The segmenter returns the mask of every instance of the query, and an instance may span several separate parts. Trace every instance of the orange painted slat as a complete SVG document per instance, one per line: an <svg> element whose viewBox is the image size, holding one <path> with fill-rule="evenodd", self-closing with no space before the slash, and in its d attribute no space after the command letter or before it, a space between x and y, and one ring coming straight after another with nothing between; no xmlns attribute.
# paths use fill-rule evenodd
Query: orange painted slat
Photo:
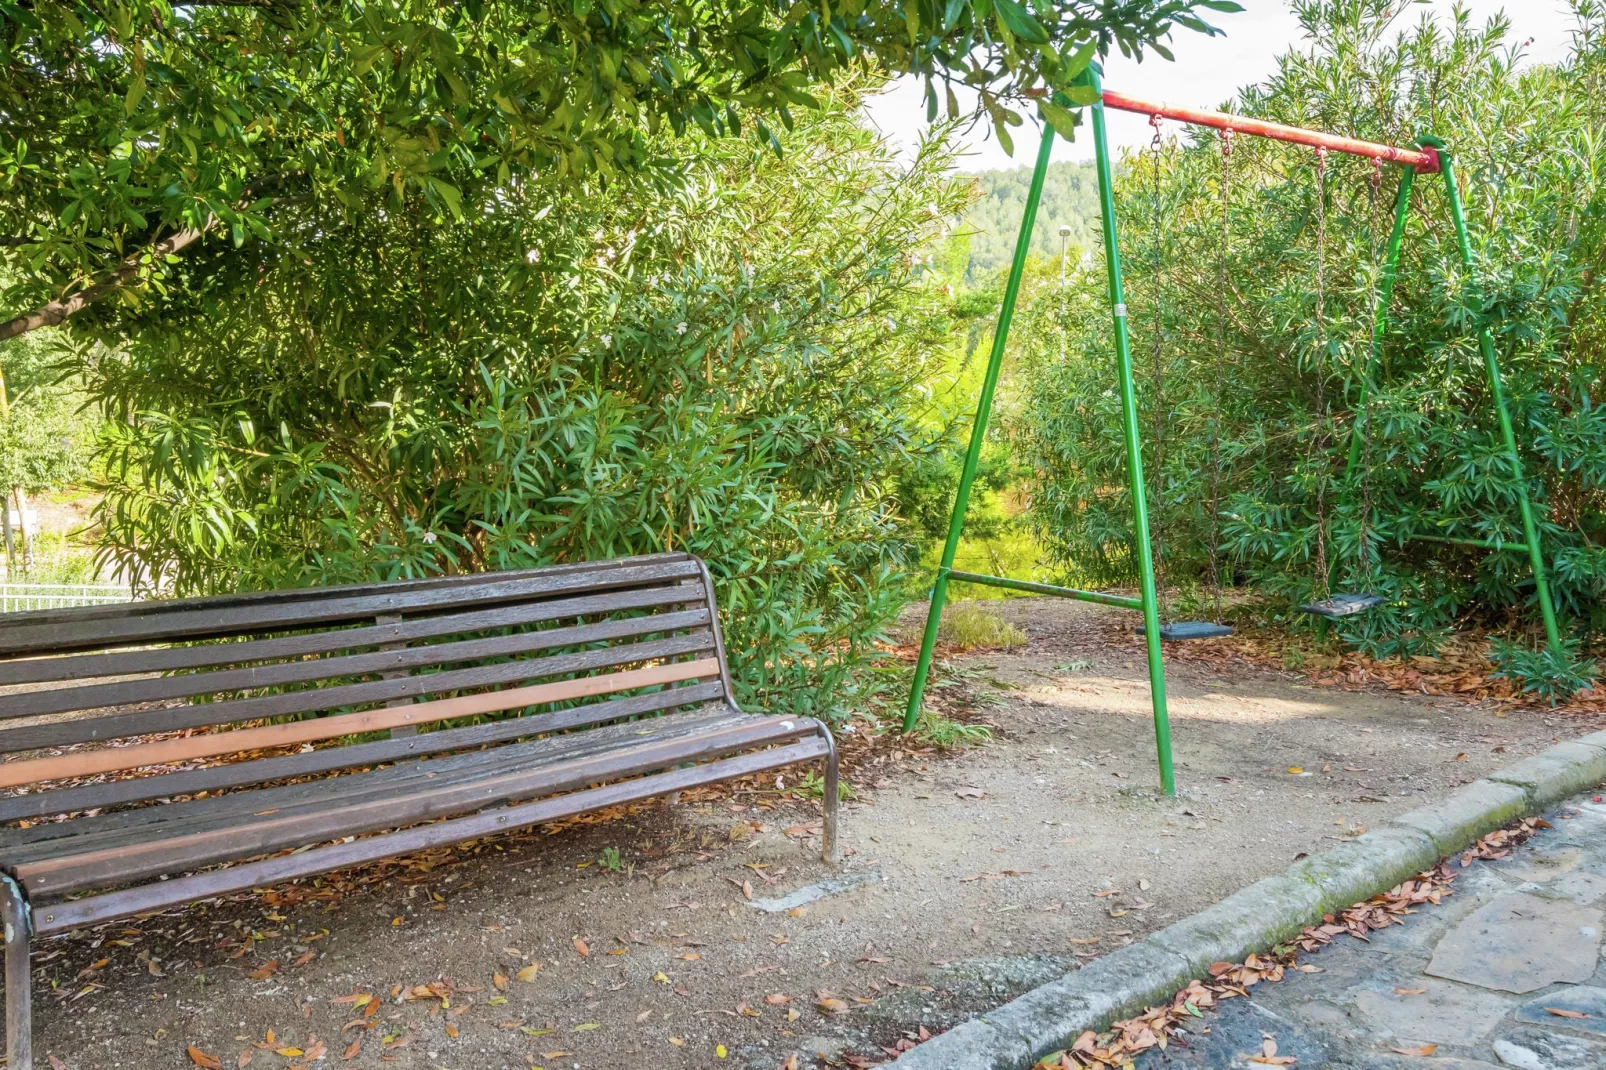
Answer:
<svg viewBox="0 0 1606 1070"><path fill-rule="evenodd" d="M556 682L282 724L61 755L0 764L0 788L223 755L308 742L411 725L419 725L542 704L718 675L720 666L716 659L700 659Z"/></svg>

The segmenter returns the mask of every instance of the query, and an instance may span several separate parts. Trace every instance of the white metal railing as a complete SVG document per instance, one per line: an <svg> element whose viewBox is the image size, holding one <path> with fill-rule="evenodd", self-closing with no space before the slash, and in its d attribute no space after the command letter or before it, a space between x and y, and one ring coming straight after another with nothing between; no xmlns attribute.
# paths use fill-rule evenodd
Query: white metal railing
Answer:
<svg viewBox="0 0 1606 1070"><path fill-rule="evenodd" d="M0 614L21 611L119 603L132 601L132 594L129 588L113 584L48 584L0 583Z"/></svg>

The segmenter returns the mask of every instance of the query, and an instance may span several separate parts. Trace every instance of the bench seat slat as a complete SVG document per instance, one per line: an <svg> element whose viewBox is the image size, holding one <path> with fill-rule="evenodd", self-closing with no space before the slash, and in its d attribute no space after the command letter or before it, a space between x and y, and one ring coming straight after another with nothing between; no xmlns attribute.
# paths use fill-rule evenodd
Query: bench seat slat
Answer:
<svg viewBox="0 0 1606 1070"><path fill-rule="evenodd" d="M40 690L10 697L0 715L4 719L192 697L197 695L235 692L455 664L638 637L654 633L707 628L710 616L706 607L681 611L620 618L587 624L332 657L310 658L237 668Z"/></svg>
<svg viewBox="0 0 1606 1070"><path fill-rule="evenodd" d="M591 783L634 776L698 758L714 758L814 731L814 722L738 715L734 722L705 726L684 736L596 747L595 752L526 769L504 769L492 775L439 784L406 783L401 790L347 802L333 793L326 806L315 811L249 816L245 822L174 837L132 843L13 866L13 874L33 896L46 897L189 870L202 865L343 836L395 828L451 816L504 800L519 800L583 788ZM534 748L547 741L498 748L492 755L509 749ZM346 777L323 782L336 789ZM649 733L656 721L638 728Z"/></svg>
<svg viewBox="0 0 1606 1070"><path fill-rule="evenodd" d="M697 605L705 603L701 585L685 584L634 589L458 613L410 618L400 623L334 629L266 639L152 648L0 661L0 686L46 681L53 682L216 667L332 653L562 619L682 603Z"/></svg>
<svg viewBox="0 0 1606 1070"><path fill-rule="evenodd" d="M723 684L717 680L579 706L547 714L535 714L467 727L437 730L409 737L324 747L309 752L223 764L215 766L21 794L0 799L0 822L106 807L243 786L507 741L530 735L582 728L620 718L713 701L723 696Z"/></svg>
<svg viewBox="0 0 1606 1070"><path fill-rule="evenodd" d="M561 596L583 590L602 590L696 578L701 571L694 561L681 561L553 575L544 572L513 580L496 577L460 588L380 589L350 597L306 597L286 603L179 609L98 621L92 630L73 620L33 625L14 624L0 629L0 656L131 644L160 640L193 639L264 632L372 618L379 615L425 611L436 608Z"/></svg>
<svg viewBox="0 0 1606 1070"><path fill-rule="evenodd" d="M213 703L176 705L164 708L100 715L0 729L0 753L39 749L100 740L304 714L435 693L473 689L618 666L634 662L696 654L712 649L713 639L707 628L678 636L588 651L360 683L308 688L290 692ZM0 764L0 786L6 785L5 774L6 764Z"/></svg>
<svg viewBox="0 0 1606 1070"><path fill-rule="evenodd" d="M813 737L791 744L505 808L497 808L462 817L195 874L172 880L40 908L34 912L36 936L50 935L120 918L379 860L568 818L600 809L827 757L831 746L824 737Z"/></svg>

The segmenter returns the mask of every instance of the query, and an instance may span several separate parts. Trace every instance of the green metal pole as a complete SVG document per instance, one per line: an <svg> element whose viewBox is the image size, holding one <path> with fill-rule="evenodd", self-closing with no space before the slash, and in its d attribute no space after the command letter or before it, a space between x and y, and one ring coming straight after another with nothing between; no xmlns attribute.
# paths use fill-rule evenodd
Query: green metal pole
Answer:
<svg viewBox="0 0 1606 1070"><path fill-rule="evenodd" d="M946 540L933 586L930 605L903 725L904 732L912 730L917 723L953 564L960 539L999 376L1008 333L1015 309L1054 139L1053 128L1045 123L1016 245L975 415L972 433L963 466Z"/></svg>
<svg viewBox="0 0 1606 1070"><path fill-rule="evenodd" d="M1377 373L1393 290L1396 282L1411 194L1416 173L1413 167L1405 167L1400 177L1394 209L1394 220L1379 281L1378 303L1374 319L1371 348L1367 364L1359 385L1360 397L1357 408L1361 415L1354 423L1346 470L1346 478L1351 474L1359 462L1364 436L1370 433L1367 418L1369 394Z"/></svg>
<svg viewBox="0 0 1606 1070"><path fill-rule="evenodd" d="M1518 503L1548 642L1552 650L1561 650L1561 640L1548 585L1545 561L1518 449L1508 405L1504 393L1493 339L1486 319L1480 313L1479 342L1492 399L1498 418L1502 437L1518 492ZM1473 254L1461 198L1455 178L1452 159L1443 142L1436 137L1421 136L1417 142L1438 152L1461 258L1467 273L1467 287L1475 303L1480 303Z"/></svg>
<svg viewBox="0 0 1606 1070"><path fill-rule="evenodd" d="M1176 793L1158 614L1155 576L1151 548L1131 352L1127 327L1110 156L1103 105L1100 99L1091 108L1099 193L1124 430L1129 485L1133 504L1134 544L1140 571L1142 609L1161 788L1167 796ZM1084 75L1096 93L1101 91L1101 71L1093 64Z"/></svg>

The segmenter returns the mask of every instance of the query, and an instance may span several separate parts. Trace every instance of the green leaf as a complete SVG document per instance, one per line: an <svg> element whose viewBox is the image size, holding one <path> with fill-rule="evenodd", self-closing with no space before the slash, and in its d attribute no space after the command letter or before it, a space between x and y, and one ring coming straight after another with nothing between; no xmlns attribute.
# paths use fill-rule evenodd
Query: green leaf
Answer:
<svg viewBox="0 0 1606 1070"><path fill-rule="evenodd" d="M1080 106L1088 106L1098 103L1101 98L1099 92L1089 85L1079 85L1070 87L1063 95L1073 104Z"/></svg>
<svg viewBox="0 0 1606 1070"><path fill-rule="evenodd" d="M1074 141L1079 118L1078 115L1045 99L1038 101L1039 113L1065 141Z"/></svg>
<svg viewBox="0 0 1606 1070"><path fill-rule="evenodd" d="M1080 75L1088 66L1097 54L1097 40L1089 40L1077 48L1069 57L1064 60L1060 76L1063 80L1068 81Z"/></svg>
<svg viewBox="0 0 1606 1070"><path fill-rule="evenodd" d="M1024 6L1014 0L993 0L996 11L1003 24L1015 37L1033 44L1047 44L1050 36L1040 23L1027 10Z"/></svg>

